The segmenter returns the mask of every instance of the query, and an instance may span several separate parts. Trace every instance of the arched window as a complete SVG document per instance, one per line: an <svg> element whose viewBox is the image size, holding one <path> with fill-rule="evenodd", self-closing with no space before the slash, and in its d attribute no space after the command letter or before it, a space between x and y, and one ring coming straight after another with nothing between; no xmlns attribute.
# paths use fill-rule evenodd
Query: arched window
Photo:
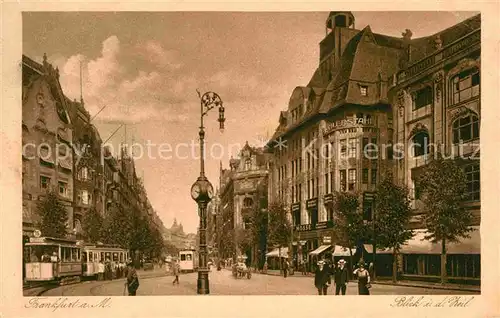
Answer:
<svg viewBox="0 0 500 318"><path fill-rule="evenodd" d="M478 117L474 114L469 114L456 119L453 123L453 143L457 144L461 142L467 142L479 138L479 124Z"/></svg>
<svg viewBox="0 0 500 318"><path fill-rule="evenodd" d="M414 135L412 139L413 147L413 156L416 157L428 154L430 149L430 140L429 135L427 131L419 131Z"/></svg>
<svg viewBox="0 0 500 318"><path fill-rule="evenodd" d="M247 208L252 207L253 203L253 200L250 198L245 198L243 202L244 207Z"/></svg>

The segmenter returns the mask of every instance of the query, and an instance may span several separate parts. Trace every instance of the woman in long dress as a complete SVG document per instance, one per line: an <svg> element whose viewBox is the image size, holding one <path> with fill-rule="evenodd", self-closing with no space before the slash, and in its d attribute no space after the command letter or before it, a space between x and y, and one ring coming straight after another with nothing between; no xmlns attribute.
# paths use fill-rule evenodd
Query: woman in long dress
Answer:
<svg viewBox="0 0 500 318"><path fill-rule="evenodd" d="M360 263L359 268L354 271L354 275L357 275L358 279L358 294L361 295L370 295L368 285L370 282L370 276L369 271L365 269L364 264Z"/></svg>

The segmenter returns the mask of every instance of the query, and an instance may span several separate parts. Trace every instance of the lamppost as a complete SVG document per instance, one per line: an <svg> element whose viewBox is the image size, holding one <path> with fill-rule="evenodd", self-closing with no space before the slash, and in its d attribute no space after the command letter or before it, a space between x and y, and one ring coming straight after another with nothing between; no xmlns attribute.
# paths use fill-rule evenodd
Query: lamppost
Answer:
<svg viewBox="0 0 500 318"><path fill-rule="evenodd" d="M200 99L200 120L201 122L199 134L200 140L200 174L196 181L191 188L191 195L198 205L198 211L200 219L199 228L199 262L197 286L197 294L209 294L209 282L208 273L209 271L207 266L208 260L206 238L207 214L207 206L213 197L214 193L212 185L206 177L204 169L204 140L205 134L203 122L203 118L209 111L215 107L219 107L219 116L218 121L220 125L220 130L224 130L224 110L223 103L219 95L213 92L207 92L202 95L198 92Z"/></svg>

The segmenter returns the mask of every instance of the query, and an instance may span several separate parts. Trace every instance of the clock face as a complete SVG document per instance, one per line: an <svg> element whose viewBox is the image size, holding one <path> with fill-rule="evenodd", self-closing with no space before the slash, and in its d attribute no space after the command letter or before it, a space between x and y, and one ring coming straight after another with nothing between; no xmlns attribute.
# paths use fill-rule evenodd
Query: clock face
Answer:
<svg viewBox="0 0 500 318"><path fill-rule="evenodd" d="M194 200L195 200L199 197L201 190L199 185L198 184L194 184L191 189L191 195Z"/></svg>

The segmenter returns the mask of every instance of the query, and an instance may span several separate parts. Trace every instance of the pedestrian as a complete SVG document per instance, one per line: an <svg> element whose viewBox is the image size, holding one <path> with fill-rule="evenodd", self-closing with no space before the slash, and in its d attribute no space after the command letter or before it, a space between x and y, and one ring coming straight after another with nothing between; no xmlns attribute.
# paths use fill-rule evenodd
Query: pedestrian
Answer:
<svg viewBox="0 0 500 318"><path fill-rule="evenodd" d="M177 285L179 285L179 281L180 267L179 263L176 260L175 263L173 265L173 274L175 277L174 281L172 283L173 285L177 283Z"/></svg>
<svg viewBox="0 0 500 318"><path fill-rule="evenodd" d="M335 271L334 278L335 276L334 280L336 288L335 295L339 295L340 291L344 296L346 293L346 287L348 280L348 276L349 274L346 267L345 266L345 262L343 259L339 260L338 265Z"/></svg>
<svg viewBox="0 0 500 318"><path fill-rule="evenodd" d="M136 270L135 269L132 261L129 261L127 265L128 270L127 279L125 283L127 287L129 296L136 296L136 292L139 287L139 281Z"/></svg>
<svg viewBox="0 0 500 318"><path fill-rule="evenodd" d="M289 265L288 259L287 261L286 259L283 263L283 270L284 278L287 278L288 271Z"/></svg>
<svg viewBox="0 0 500 318"><path fill-rule="evenodd" d="M370 295L369 290L370 286L371 288L370 281L370 275L368 270L366 270L363 263L360 263L358 268L354 270L353 274L358 276L358 294L361 295Z"/></svg>
<svg viewBox="0 0 500 318"><path fill-rule="evenodd" d="M100 260L100 262L98 264L98 280L100 281L104 280L105 266L102 260Z"/></svg>
<svg viewBox="0 0 500 318"><path fill-rule="evenodd" d="M374 277L374 266L373 262L370 262L369 265L368 270L370 277Z"/></svg>
<svg viewBox="0 0 500 318"><path fill-rule="evenodd" d="M331 283L331 278L329 266L322 260L317 263L317 267L315 271L314 283L316 288L318 289L318 294L321 295L327 295L327 290Z"/></svg>

